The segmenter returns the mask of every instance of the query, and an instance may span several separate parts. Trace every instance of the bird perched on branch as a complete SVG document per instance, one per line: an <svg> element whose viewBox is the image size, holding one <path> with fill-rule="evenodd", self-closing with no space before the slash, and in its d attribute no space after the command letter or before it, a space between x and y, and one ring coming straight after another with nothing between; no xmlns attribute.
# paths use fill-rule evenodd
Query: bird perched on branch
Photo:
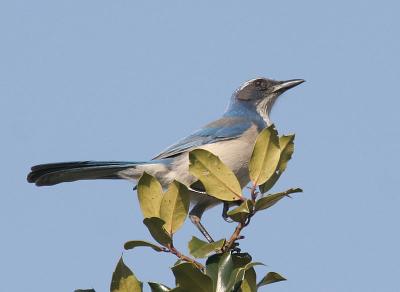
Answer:
<svg viewBox="0 0 400 292"><path fill-rule="evenodd" d="M227 108L222 117L204 126L190 135L180 140L166 149L151 160L145 162L113 161L81 161L44 164L33 166L27 177L28 182L34 183L38 186L49 186L65 182L70 182L80 180L109 179L117 179L138 180L145 171L160 180L161 185L165 188L175 179L189 187L191 191L191 201L193 206L189 214L190 218L208 240L213 240L199 221L205 210L222 202L217 199L206 194L203 189L199 189L196 184L196 178L189 173L189 163L188 154L191 150L199 148L207 150L218 156L236 175L243 189L249 182L248 165L257 136L265 127L271 124L270 113L273 106L278 97L287 90L305 82L301 79L296 79L285 81L279 81L263 78L256 78L243 83L233 94Z"/></svg>

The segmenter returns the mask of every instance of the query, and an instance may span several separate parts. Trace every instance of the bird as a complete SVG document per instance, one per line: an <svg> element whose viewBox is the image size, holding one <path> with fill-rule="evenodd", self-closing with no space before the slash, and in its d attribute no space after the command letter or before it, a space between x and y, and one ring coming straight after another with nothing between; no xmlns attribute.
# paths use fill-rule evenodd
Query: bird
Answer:
<svg viewBox="0 0 400 292"><path fill-rule="evenodd" d="M38 186L51 186L61 183L82 180L111 179L123 179L137 181L145 172L157 178L163 188L167 188L170 183L175 180L188 186L190 193L191 209L188 216L209 242L214 241L201 222L202 215L206 210L224 202L206 193L204 188L194 176L189 173L189 152L195 149L204 149L210 151L232 170L238 179L242 189L250 182L248 166L257 136L266 127L272 124L270 117L272 109L278 97L286 91L304 82L303 78L281 81L260 77L246 81L234 91L226 109L220 118L209 123L170 146L150 160L141 162L119 161L79 161L41 164L33 166L27 177L28 183L34 183ZM229 207L225 201L224 212Z"/></svg>

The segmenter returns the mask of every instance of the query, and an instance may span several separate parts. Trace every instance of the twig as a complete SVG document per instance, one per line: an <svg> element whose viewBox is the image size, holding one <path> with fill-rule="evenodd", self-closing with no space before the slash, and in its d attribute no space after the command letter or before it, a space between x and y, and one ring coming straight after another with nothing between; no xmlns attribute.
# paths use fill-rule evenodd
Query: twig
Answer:
<svg viewBox="0 0 400 292"><path fill-rule="evenodd" d="M172 253L180 259L180 260L194 264L197 268L203 271L205 270L205 268L202 264L198 262L194 259L187 256L178 251L173 245L174 244L170 244L167 248L169 249L165 251Z"/></svg>
<svg viewBox="0 0 400 292"><path fill-rule="evenodd" d="M245 226L246 225L242 222L239 222L230 238L227 242L223 249L225 250L223 251L228 251L232 249L236 240L240 237L240 233L241 231Z"/></svg>
<svg viewBox="0 0 400 292"><path fill-rule="evenodd" d="M244 228L248 225L249 225L251 218L254 214L254 213L253 209L252 212L241 221L239 222L230 238L227 242L223 249L224 251L228 251L232 249L233 248L235 243L241 236L240 234L243 229ZM250 191L253 204L254 206L258 194L257 189L257 185L253 184Z"/></svg>
<svg viewBox="0 0 400 292"><path fill-rule="evenodd" d="M254 182L253 185L250 190L251 196L253 202L254 204L257 197L258 193L257 190L257 186Z"/></svg>

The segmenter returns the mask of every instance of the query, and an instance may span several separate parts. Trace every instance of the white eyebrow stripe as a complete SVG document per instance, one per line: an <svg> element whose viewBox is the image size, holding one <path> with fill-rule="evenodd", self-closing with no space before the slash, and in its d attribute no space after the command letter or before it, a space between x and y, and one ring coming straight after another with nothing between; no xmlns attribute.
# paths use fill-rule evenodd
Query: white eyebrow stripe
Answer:
<svg viewBox="0 0 400 292"><path fill-rule="evenodd" d="M249 80L242 84L242 86L238 89L241 90L251 83L253 81L257 79L256 77L255 79L253 79Z"/></svg>

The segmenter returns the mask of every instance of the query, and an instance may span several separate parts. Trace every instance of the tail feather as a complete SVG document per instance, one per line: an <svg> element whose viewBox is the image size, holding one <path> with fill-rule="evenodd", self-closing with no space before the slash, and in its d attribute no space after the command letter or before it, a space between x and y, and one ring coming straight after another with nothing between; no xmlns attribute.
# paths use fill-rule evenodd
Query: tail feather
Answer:
<svg viewBox="0 0 400 292"><path fill-rule="evenodd" d="M117 172L130 168L135 168L138 163L132 162L106 161L79 161L75 162L68 162L44 164L33 166L27 177L28 182L34 183L38 186L49 186L64 182L70 182L78 180L99 179L121 179Z"/></svg>

